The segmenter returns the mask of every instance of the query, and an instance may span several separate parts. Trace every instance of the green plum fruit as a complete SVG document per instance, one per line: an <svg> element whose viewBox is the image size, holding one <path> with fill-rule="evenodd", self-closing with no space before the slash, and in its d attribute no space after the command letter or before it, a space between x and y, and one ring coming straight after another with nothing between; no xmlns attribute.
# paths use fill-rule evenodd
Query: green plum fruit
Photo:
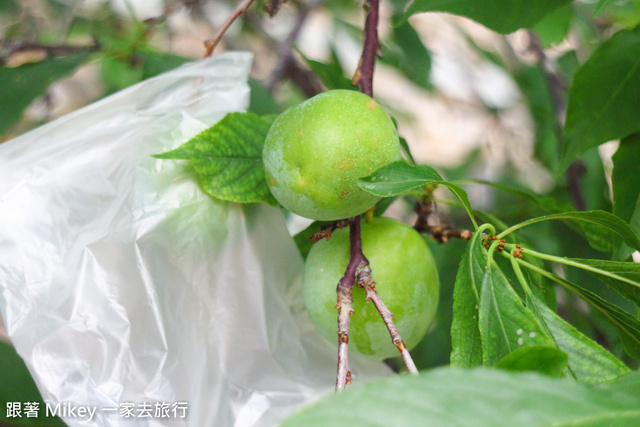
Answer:
<svg viewBox="0 0 640 427"><path fill-rule="evenodd" d="M408 349L413 348L424 336L434 317L439 299L439 282L435 261L423 238L412 228L398 221L386 218L374 218L370 225L362 221L362 237L363 253L369 260L376 289L386 306L394 314L394 322ZM303 286L303 294L306 307L312 321L321 334L333 342L338 343L337 331L336 286L344 273L349 259L349 230L345 228L334 232L330 240L324 240L316 243L309 253L305 264ZM353 308L349 336L349 348L371 359L380 360L400 354L391 340L388 330L373 303L367 302L364 289L353 287Z"/></svg>
<svg viewBox="0 0 640 427"><path fill-rule="evenodd" d="M401 159L401 149L397 131L391 119L376 101L364 94L348 90L332 90L318 95L286 111L276 118L266 138L263 153L266 179L272 193L279 203L292 212L311 219L328 221L348 218L363 213L381 199L357 187L357 180L368 175L385 164Z"/></svg>

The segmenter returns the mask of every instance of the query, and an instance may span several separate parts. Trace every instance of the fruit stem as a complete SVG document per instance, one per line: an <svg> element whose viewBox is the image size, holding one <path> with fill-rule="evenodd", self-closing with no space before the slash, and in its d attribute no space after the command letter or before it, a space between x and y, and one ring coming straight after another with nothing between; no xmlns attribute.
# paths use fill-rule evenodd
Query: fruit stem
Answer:
<svg viewBox="0 0 640 427"><path fill-rule="evenodd" d="M384 303L375 288L375 283L372 279L371 274L371 269L368 260L364 258L359 265L356 271L356 275L358 279L357 285L364 288L366 292L366 300L372 302L380 314L390 334L393 343L399 350L409 372L414 375L418 375L418 370L397 329L393 321L393 315Z"/></svg>

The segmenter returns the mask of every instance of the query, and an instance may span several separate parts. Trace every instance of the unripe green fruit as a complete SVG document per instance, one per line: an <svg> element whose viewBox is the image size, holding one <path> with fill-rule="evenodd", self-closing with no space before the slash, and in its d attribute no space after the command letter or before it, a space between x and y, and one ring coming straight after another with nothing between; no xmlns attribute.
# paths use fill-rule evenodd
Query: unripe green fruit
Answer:
<svg viewBox="0 0 640 427"><path fill-rule="evenodd" d="M375 218L371 224L362 223L362 235L363 253L369 260L376 289L385 304L394 315L394 322L408 349L412 348L422 339L433 319L438 304L439 288L437 269L431 253L422 237L412 228L397 221L385 218ZM338 337L337 333L336 286L345 272L349 257L349 229L342 229L334 232L330 240L317 242L309 253L305 264L303 290L305 304L312 321L321 334L336 344ZM388 331L379 313L372 302L367 302L363 288L353 287L353 307L349 335L349 348L369 358L378 360L399 355L398 351L392 342Z"/></svg>
<svg viewBox="0 0 640 427"><path fill-rule="evenodd" d="M357 185L357 180L368 175L380 167L401 158L401 150L395 126L384 110L371 98L361 93L348 90L332 90L318 95L282 113L274 122L265 140L263 156L267 182L274 197L286 208L292 212L305 217L318 220L334 220L348 218L363 213L380 199L360 189Z"/></svg>

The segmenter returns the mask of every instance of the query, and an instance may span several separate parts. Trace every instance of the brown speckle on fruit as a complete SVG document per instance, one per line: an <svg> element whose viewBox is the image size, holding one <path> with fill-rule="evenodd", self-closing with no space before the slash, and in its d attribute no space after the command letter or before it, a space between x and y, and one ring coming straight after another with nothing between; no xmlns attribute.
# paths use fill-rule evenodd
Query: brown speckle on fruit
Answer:
<svg viewBox="0 0 640 427"><path fill-rule="evenodd" d="M401 159L401 151L396 128L379 104L366 95L353 90L332 90L320 94L283 112L274 122L265 140L263 158L267 182L274 197L282 206L294 213L312 219L330 221L352 217L364 212L381 199L360 189L357 184L357 177L366 176L383 165ZM372 143L374 139L378 141L377 146ZM271 180L272 175L278 183Z"/></svg>
<svg viewBox="0 0 640 427"><path fill-rule="evenodd" d="M339 161L337 164L338 169L342 171L354 166L355 164L355 162L351 159L346 159Z"/></svg>

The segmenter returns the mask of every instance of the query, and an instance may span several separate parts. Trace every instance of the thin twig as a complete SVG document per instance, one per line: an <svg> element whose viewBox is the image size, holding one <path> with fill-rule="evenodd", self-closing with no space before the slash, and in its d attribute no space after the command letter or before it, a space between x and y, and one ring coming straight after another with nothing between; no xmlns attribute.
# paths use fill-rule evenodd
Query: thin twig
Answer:
<svg viewBox="0 0 640 427"><path fill-rule="evenodd" d="M281 81L284 76L288 76L304 93L306 97L310 98L320 93L324 90L323 86L318 77L312 72L301 67L295 57L292 47L295 43L309 15L309 12L324 2L324 0L315 0L304 4L302 3L297 3L297 14L295 23L287 37L278 47L278 59L267 83L270 92L274 92L277 84Z"/></svg>
<svg viewBox="0 0 640 427"><path fill-rule="evenodd" d="M0 52L2 53L2 57L8 57L16 53L34 51L41 51L50 56L59 56L79 52L89 52L97 50L101 48L98 44L81 46L65 45L50 45L24 41L20 41L0 40Z"/></svg>
<svg viewBox="0 0 640 427"><path fill-rule="evenodd" d="M332 222L328 224L323 225L320 230L312 235L310 239L313 243L317 243L319 241L323 239L330 240L332 234L335 230L344 228L350 225L352 220L347 218L346 220L340 220Z"/></svg>
<svg viewBox="0 0 640 427"><path fill-rule="evenodd" d="M458 239L469 240L473 234L469 229L454 229L448 226L443 227L439 225L429 225L428 218L433 213L437 213L435 207L435 202L432 200L418 200L415 205L415 211L418 215L414 224L413 228L420 233L429 233L433 239L440 243L447 243L452 239Z"/></svg>
<svg viewBox="0 0 640 427"><path fill-rule="evenodd" d="M538 63L546 78L556 118L555 123L555 132L560 147L564 147L564 139L562 131L564 117L566 113L566 102L565 97L567 86L562 77L556 72L549 70L548 58L541 45L538 36L532 32L528 32L530 49L536 56ZM579 210L586 210L586 203L581 190L580 180L585 171L581 162L577 161L570 165L565 173L569 188L569 192L573 200L574 207Z"/></svg>
<svg viewBox="0 0 640 427"><path fill-rule="evenodd" d="M264 11L268 13L270 17L273 17L280 9L281 5L287 0L271 0L264 4L263 9Z"/></svg>
<svg viewBox="0 0 640 427"><path fill-rule="evenodd" d="M206 49L204 57L210 57L212 54L215 48L219 43L223 36L236 19L247 11L248 7L252 4L254 0L242 0L223 24L216 34L212 38L205 41L204 45Z"/></svg>
<svg viewBox="0 0 640 427"><path fill-rule="evenodd" d="M393 315L384 303L375 288L375 283L372 279L370 266L365 257L360 263L356 271L358 279L357 285L363 287L366 292L366 300L372 302L380 314L390 334L393 343L398 349L405 363L409 372L414 375L418 375L418 371L415 364L400 335L393 321Z"/></svg>
<svg viewBox="0 0 640 427"><path fill-rule="evenodd" d="M338 360L336 384L336 392L342 391L346 385L351 382L351 375L348 362L348 338L350 321L350 317L353 312L352 303L352 293L353 287L356 281L356 271L361 262L365 259L362 250L360 216L356 216L350 220L350 258L344 276L340 279L336 290L337 294L338 324Z"/></svg>
<svg viewBox="0 0 640 427"><path fill-rule="evenodd" d="M429 228L430 236L439 243L448 243L451 239L455 239L468 240L473 236L473 232L467 229L454 229L446 227L434 226Z"/></svg>
<svg viewBox="0 0 640 427"><path fill-rule="evenodd" d="M373 97L373 76L375 61L378 55L379 44L378 35L379 9L379 0L366 0L364 7L367 12L365 21L363 51L356 72L352 81L353 84L358 86L361 92Z"/></svg>

